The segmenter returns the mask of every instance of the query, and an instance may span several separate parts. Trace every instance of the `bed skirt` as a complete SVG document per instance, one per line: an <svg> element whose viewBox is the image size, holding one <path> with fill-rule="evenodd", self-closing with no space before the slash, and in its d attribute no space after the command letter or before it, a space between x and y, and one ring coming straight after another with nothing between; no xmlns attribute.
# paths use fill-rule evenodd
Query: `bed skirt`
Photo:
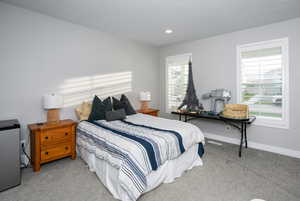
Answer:
<svg viewBox="0 0 300 201"><path fill-rule="evenodd" d="M146 176L147 180L147 188L145 192L149 192L163 183L169 183L173 182L176 178L181 176L185 171L191 169L196 166L203 166L202 160L199 156L198 151L198 143L187 150L179 157L175 159L167 161L156 170L151 172L150 174ZM90 171L95 172L101 181L111 193L115 199L118 199L124 201L133 201L128 195L126 191L122 188L118 180L119 170L111 165L107 162L96 157L92 154L83 148L77 148L77 152L80 157L86 162L88 166Z"/></svg>

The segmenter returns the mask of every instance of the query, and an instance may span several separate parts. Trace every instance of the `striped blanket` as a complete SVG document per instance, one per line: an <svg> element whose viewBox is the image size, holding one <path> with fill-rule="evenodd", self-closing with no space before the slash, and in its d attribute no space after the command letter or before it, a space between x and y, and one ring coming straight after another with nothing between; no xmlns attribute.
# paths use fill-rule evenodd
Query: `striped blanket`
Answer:
<svg viewBox="0 0 300 201"><path fill-rule="evenodd" d="M108 122L104 120L99 120L101 121L89 122L85 121L80 123L77 128L77 144L80 148L84 148L95 155L96 157L106 161L118 169L119 169L120 186L129 193L131 200L135 200L144 192L147 187L147 183L146 176L157 169L168 160L174 159L180 156L187 149L199 142L199 152L200 157L203 155L204 151L201 137L192 136L200 133L190 132L187 134L182 134L176 131L163 128L154 127L127 120Z"/></svg>

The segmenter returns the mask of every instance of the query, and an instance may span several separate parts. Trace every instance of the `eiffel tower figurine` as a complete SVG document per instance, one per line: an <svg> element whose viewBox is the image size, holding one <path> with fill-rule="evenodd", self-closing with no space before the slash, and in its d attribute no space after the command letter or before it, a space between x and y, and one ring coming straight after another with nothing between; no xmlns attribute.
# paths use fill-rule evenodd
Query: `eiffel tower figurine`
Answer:
<svg viewBox="0 0 300 201"><path fill-rule="evenodd" d="M199 100L197 97L194 85L193 78L192 70L192 66L191 57L189 60L188 66L189 64L188 84L185 96L183 101L179 107L178 108L179 110L185 106L186 106L186 110L190 112L198 112L199 110L203 110L203 106L200 102L199 104Z"/></svg>

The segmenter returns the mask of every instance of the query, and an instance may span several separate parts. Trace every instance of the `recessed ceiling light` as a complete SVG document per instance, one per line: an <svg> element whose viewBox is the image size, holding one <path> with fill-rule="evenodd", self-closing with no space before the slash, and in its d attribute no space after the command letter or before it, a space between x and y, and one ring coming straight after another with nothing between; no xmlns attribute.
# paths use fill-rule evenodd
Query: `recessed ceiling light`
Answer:
<svg viewBox="0 0 300 201"><path fill-rule="evenodd" d="M166 29L165 32L165 34L169 34L173 33L173 30L169 29Z"/></svg>

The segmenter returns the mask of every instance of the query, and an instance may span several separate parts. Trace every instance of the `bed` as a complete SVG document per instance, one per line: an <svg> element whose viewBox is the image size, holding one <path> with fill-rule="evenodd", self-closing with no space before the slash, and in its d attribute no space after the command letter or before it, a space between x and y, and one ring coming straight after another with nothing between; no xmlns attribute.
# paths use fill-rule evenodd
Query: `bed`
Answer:
<svg viewBox="0 0 300 201"><path fill-rule="evenodd" d="M96 173L101 181L111 193L115 199L126 201L135 201L143 194L150 191L163 183L168 183L173 182L175 178L180 177L184 171L191 169L196 166L202 166L202 160L201 158L204 153L204 138L203 134L199 128L191 124L175 120L166 119L138 113L139 114L130 115L124 120L112 121L110 122L102 120L91 122L85 121L81 121L77 128L77 153L87 164L90 170Z"/></svg>

